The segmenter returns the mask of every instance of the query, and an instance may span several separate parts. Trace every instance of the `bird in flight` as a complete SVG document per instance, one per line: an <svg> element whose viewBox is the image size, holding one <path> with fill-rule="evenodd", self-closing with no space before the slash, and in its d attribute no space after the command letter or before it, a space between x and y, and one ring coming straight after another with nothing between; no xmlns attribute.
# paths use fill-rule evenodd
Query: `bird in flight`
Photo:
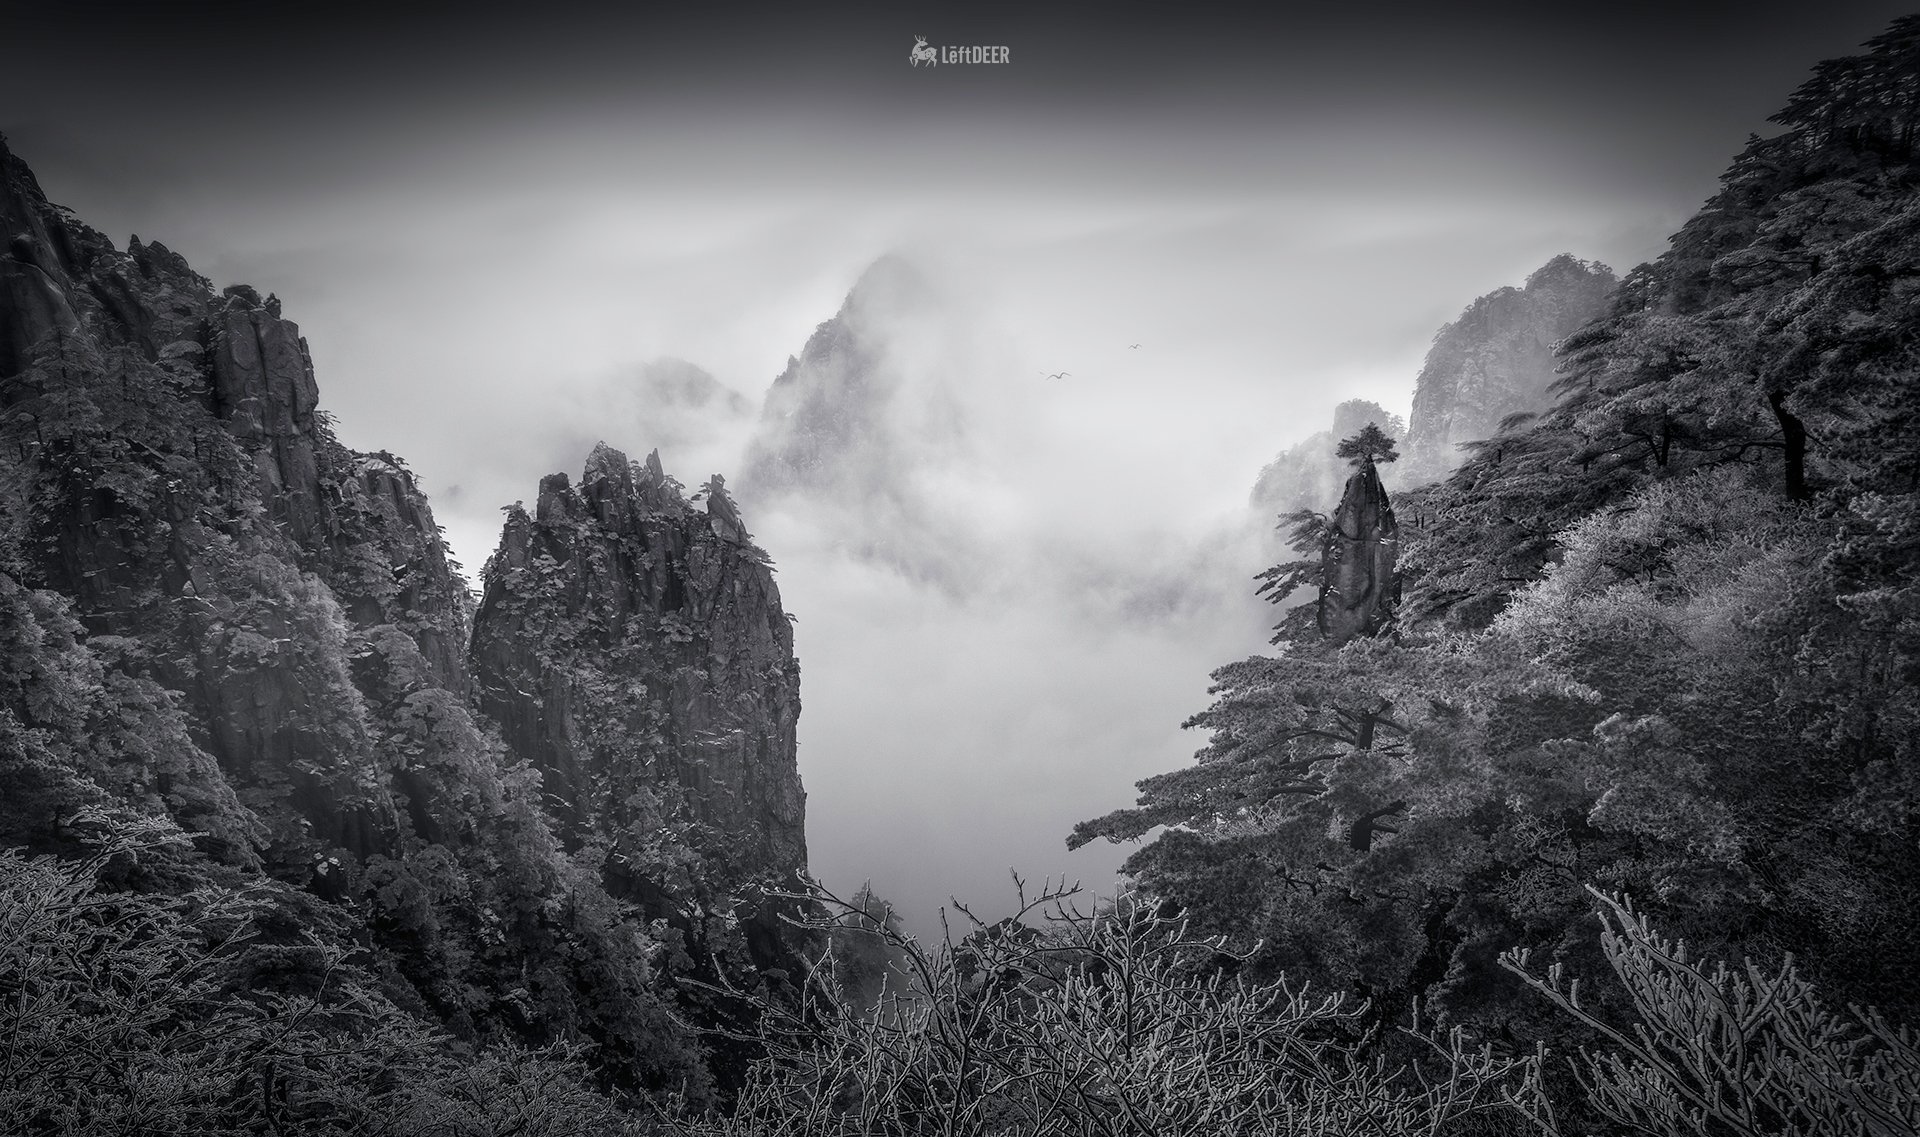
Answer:
<svg viewBox="0 0 1920 1137"><path fill-rule="evenodd" d="M1143 346L1139 343L1129 344L1129 349L1137 349Z"/></svg>
<svg viewBox="0 0 1920 1137"><path fill-rule="evenodd" d="M1071 373L1063 371L1058 373L1045 374L1045 378L1050 380L1059 378L1068 377Z"/></svg>

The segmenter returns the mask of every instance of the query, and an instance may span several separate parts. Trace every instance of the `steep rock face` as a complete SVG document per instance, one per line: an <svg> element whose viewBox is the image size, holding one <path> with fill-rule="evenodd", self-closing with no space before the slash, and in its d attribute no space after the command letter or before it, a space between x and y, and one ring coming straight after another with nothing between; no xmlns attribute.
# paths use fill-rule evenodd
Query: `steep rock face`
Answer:
<svg viewBox="0 0 1920 1137"><path fill-rule="evenodd" d="M5 253L0 258L0 293L8 299L0 325L0 379L26 371L36 345L54 347L96 337L131 346L150 359L174 341L192 337L204 348L208 333L203 320L218 301L209 284L162 244L142 245L136 236L123 254L106 238L46 198L29 168L0 141L0 237L4 237Z"/></svg>
<svg viewBox="0 0 1920 1137"><path fill-rule="evenodd" d="M199 829L254 834L271 861L296 874L311 858L342 850L362 859L474 829L471 811L502 799L485 728L468 710L471 602L412 473L391 453L357 453L336 441L321 412L309 345L275 300L241 284L219 293L164 245L133 240L125 252L48 201L25 164L0 145L0 272L8 300L0 315L0 397L10 411L3 446L17 475L5 507L17 581L49 594L36 627L69 610L82 628L118 646L107 665L177 692L165 738L194 752L154 764L231 784L181 789L196 802L225 802L231 817L179 816ZM698 533L652 527L662 560L636 593L670 629L724 624L714 656L698 660L708 685L657 683L641 701L668 725L655 770L678 790L718 795L706 822L724 827L749 815L778 819L750 836L748 861L790 871L805 864L792 733L797 707L789 631L765 567L718 551L749 547L722 489L716 489ZM697 524L654 463L652 515ZM742 669L780 669L782 688L762 692ZM582 818L600 811L549 786L562 811ZM752 771L763 753L789 780L761 785ZM735 605L772 615L755 640ZM592 596L625 597L624 586L597 580ZM677 375L683 387L703 388L700 375Z"/></svg>
<svg viewBox="0 0 1920 1137"><path fill-rule="evenodd" d="M37 264L37 252L28 236L20 235L9 240L7 253L0 257L0 305L19 316L8 321L6 334L0 337L0 377L18 374L28 364L35 339L43 332L78 334L81 323L55 279Z"/></svg>
<svg viewBox="0 0 1920 1137"><path fill-rule="evenodd" d="M1399 596L1399 580L1396 569L1400 533L1388 495L1372 462L1363 460L1359 469L1348 478L1340 503L1331 518L1324 553L1324 585L1318 602L1318 629L1331 641L1338 644L1357 636L1374 636L1390 626Z"/></svg>
<svg viewBox="0 0 1920 1137"><path fill-rule="evenodd" d="M732 881L787 878L805 866L804 799L796 766L798 675L790 628L763 553L751 544L720 478L708 483L704 511L689 503L653 454L641 465L603 444L593 451L577 488L561 473L543 479L536 509L511 511L497 552L485 569L485 593L475 618L472 657L479 704L502 728L513 751L526 756L543 772L570 841L610 841L649 884L678 892L688 885L672 862L669 833Z"/></svg>
<svg viewBox="0 0 1920 1137"><path fill-rule="evenodd" d="M0 141L0 226L0 242L4 242L4 252L0 252L0 300L8 317L0 328L0 379L17 375L29 364L36 341L48 334L72 336L80 333L80 319L66 296L70 287L68 271L75 267L73 251L65 241L65 230L56 223L52 228L41 217L51 209L32 174Z"/></svg>
<svg viewBox="0 0 1920 1137"><path fill-rule="evenodd" d="M397 852L407 838L408 793L394 783L394 757L381 703L395 693L363 687L353 672L384 645L420 659L407 695L433 687L463 697L467 600L423 496L392 456L358 454L337 443L322 419L308 345L274 300L240 284L219 294L164 245L131 240L126 253L46 199L26 166L0 145L0 231L9 235L0 268L10 302L0 313L0 366L18 494L5 504L22 558L15 567L23 584L64 595L87 631L114 638L123 670L177 691L184 728L168 736L205 749L237 791L244 810L225 823L230 831L264 832L272 860L290 871L332 848L362 855Z"/></svg>
<svg viewBox="0 0 1920 1137"><path fill-rule="evenodd" d="M313 416L319 398L309 350L295 325L266 310L251 289L235 289L226 306L210 318L212 396L215 412L255 458L261 497L273 506L276 516L296 545L307 545L320 523L319 479Z"/></svg>
<svg viewBox="0 0 1920 1137"><path fill-rule="evenodd" d="M495 699L515 737L510 749L472 701L472 603L413 476L396 456L344 447L320 410L311 352L275 298L238 284L220 292L163 245L132 240L125 252L45 199L28 168L0 145L0 648L0 843L53 852L82 848L69 821L86 808L163 814L199 835L191 872L268 873L290 932L371 949L369 968L392 998L459 1036L590 1041L602 1075L616 1085L684 1088L696 1100L733 1071L663 1009L686 996L668 976L678 970L753 985L755 964L783 958L779 921L729 891L736 878L803 867L802 802L793 760L798 675L777 591L716 478L704 512L685 502L655 462L641 474L602 454L581 493L550 484L538 518L516 518L506 539L540 580L556 548L577 550L574 608L533 606L516 643L497 621L478 637L496 677L552 664L562 715ZM559 722L589 741L631 726L635 763L612 770L621 798L585 799L614 752L594 752L570 769L528 722ZM633 875L654 889L672 929L634 920L605 890ZM605 641L575 640L568 613L612 621ZM493 591L496 619L521 597L504 583ZM561 833L594 846L562 848Z"/></svg>
<svg viewBox="0 0 1920 1137"><path fill-rule="evenodd" d="M1504 288L1476 299L1457 319L1438 332L1417 381L1401 474L1411 484L1444 476L1460 459L1459 444L1492 437L1508 415L1539 413L1551 404L1550 388L1555 371L1554 346L1599 314L1617 281L1608 267L1562 254L1528 276L1523 288Z"/></svg>

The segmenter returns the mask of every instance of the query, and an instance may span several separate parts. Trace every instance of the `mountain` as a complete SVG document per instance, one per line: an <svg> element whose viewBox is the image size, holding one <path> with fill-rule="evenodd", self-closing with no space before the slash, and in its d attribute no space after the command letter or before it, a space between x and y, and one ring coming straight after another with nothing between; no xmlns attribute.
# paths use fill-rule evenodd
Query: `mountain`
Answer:
<svg viewBox="0 0 1920 1137"><path fill-rule="evenodd" d="M678 358L665 357L648 362L640 368L633 388L639 403L651 409L713 411L729 417L749 415L753 409L745 397L721 384L708 372L696 365Z"/></svg>
<svg viewBox="0 0 1920 1137"><path fill-rule="evenodd" d="M257 943L219 961L238 991L342 1000L439 1063L461 1046L589 1045L594 1086L621 1091L671 1088L701 1102L739 1080L739 1054L690 1027L712 1011L677 975L753 987L792 950L760 888L805 868L802 794L794 759L799 672L771 571L717 477L696 508L659 467L596 448L577 491L560 475L543 482L536 512L512 511L476 610L413 476L398 456L348 449L328 426L307 344L274 297L240 284L218 291L172 250L133 238L124 251L45 197L28 167L0 148L0 639L0 843L33 854L80 855L131 832L162 834L118 883L142 892L247 889ZM562 1062L553 1085L587 1085ZM698 375L666 376L699 396Z"/></svg>
<svg viewBox="0 0 1920 1137"><path fill-rule="evenodd" d="M759 427L749 448L742 479L745 492L756 495L790 492L829 492L883 497L903 492L919 439L904 437L895 421L920 416L924 408L901 403L915 358L909 347L937 312L936 295L924 275L903 257L888 254L865 269L834 316L820 324L800 353L773 382L766 396Z"/></svg>
<svg viewBox="0 0 1920 1137"><path fill-rule="evenodd" d="M535 512L511 508L499 549L483 573L486 588L474 620L473 667L481 709L501 727L510 748L542 770L564 836L577 841L598 837L628 850L679 847L700 853L729 882L789 883L806 865L802 791L795 764L800 675L789 626L763 552L752 544L719 476L702 490L706 508L695 509L661 468L657 452L639 465L604 444L592 451L577 489L563 473L543 479Z"/></svg>
<svg viewBox="0 0 1920 1137"><path fill-rule="evenodd" d="M1920 928L1920 322L1920 17L1905 16L1854 57L1822 62L1774 119L1781 132L1748 141L1705 206L1580 322L1607 282L1599 269L1559 258L1521 288L1479 301L1435 341L1410 427L1429 462L1452 463L1439 444L1479 435L1440 483L1348 495L1396 514L1392 558L1353 547L1370 527L1358 516L1296 518L1292 559L1262 575L1276 601L1307 587L1346 602L1359 586L1400 602L1372 627L1292 616L1280 624L1281 651L1230 663L1213 673L1212 704L1187 723L1210 733L1194 764L1141 781L1139 804L1080 824L1069 841L1147 839L1125 866L1149 895L1187 913L1194 931L1237 938L1252 949L1248 970L1324 981L1525 1048L1587 1045L1549 1021L1500 960L1516 950L1574 972L1604 966L1590 929L1597 889L1684 937L1692 957L1746 958L1770 976L1790 959L1827 1006L1878 1005L1896 1020L1920 1013L1912 944ZM1583 989L1589 1006L1648 1006L1646 986ZM1532 416L1499 424L1494 394L1543 398Z"/></svg>
<svg viewBox="0 0 1920 1137"><path fill-rule="evenodd" d="M955 494L955 485L980 476L975 419L961 397L969 376L966 346L971 332L960 306L915 263L893 253L877 259L858 277L837 313L820 324L770 387L748 444L737 490L757 512L804 513L805 536L841 554L958 595L1004 570L1004 551L982 529L976 494Z"/></svg>
<svg viewBox="0 0 1920 1137"><path fill-rule="evenodd" d="M1476 299L1462 314L1437 333L1416 382L1400 477L1409 485L1444 476L1460 461L1460 445L1493 436L1509 416L1540 413L1552 403L1549 391L1556 367L1555 346L1600 313L1617 281L1608 267L1561 254L1531 274L1520 288L1505 287Z"/></svg>
<svg viewBox="0 0 1920 1137"><path fill-rule="evenodd" d="M1303 509L1329 512L1339 499L1348 476L1345 464L1333 458L1334 445L1372 422L1403 443L1402 461L1381 474L1388 486L1413 486L1445 476L1461 458L1462 444L1495 436L1509 416L1538 414L1552 403L1550 388L1557 365L1552 348L1600 313L1616 279L1606 266L1561 254L1528 276L1522 288L1506 287L1475 299L1457 319L1440 329L1416 379L1410 420L1404 420L1369 400L1349 400L1336 407L1333 426L1288 448L1261 470L1250 497L1255 510L1271 517Z"/></svg>

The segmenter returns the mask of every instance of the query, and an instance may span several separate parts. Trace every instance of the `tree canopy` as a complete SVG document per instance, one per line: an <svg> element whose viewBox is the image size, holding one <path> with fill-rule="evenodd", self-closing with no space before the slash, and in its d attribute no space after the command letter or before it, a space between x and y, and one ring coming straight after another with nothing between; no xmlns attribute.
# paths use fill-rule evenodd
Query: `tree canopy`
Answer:
<svg viewBox="0 0 1920 1137"><path fill-rule="evenodd" d="M1395 449L1395 440L1386 435L1376 423L1369 422L1356 434L1340 441L1335 450L1336 457L1350 459L1350 464L1356 467L1397 461L1399 456Z"/></svg>
<svg viewBox="0 0 1920 1137"><path fill-rule="evenodd" d="M1920 19L1904 18L1857 57L1822 65L1777 119L1787 132L1751 143L1661 258L1626 275L1605 312L1562 344L1555 405L1509 420L1444 482L1400 496L1397 616L1387 633L1330 642L1293 608L1277 628L1276 650L1215 671L1211 706L1186 724L1209 735L1192 766L1141 781L1139 804L1078 825L1068 841L1143 840L1126 869L1147 893L1188 908L1200 929L1262 944L1251 967L1311 972L1374 994L1421 995L1445 1021L1479 1023L1516 1039L1551 1036L1494 961L1515 946L1580 959L1587 884L1627 891L1692 942L1774 959L1788 953L1836 998L1914 1007L1920 987L1907 945L1920 931L1920 580L1920 386L1920 229L1920 173L1910 160L1920 65ZM1262 573L1262 591L1279 601L1326 582L1328 519L1304 511L1288 517L1298 557ZM1366 430L1337 447L1357 468L1388 459L1385 440Z"/></svg>

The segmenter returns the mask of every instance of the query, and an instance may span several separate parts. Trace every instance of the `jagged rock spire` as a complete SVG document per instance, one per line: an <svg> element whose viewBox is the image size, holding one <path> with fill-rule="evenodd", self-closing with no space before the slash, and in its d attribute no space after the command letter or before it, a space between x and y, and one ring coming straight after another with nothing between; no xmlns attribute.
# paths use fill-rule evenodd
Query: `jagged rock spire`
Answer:
<svg viewBox="0 0 1920 1137"><path fill-rule="evenodd" d="M509 748L539 769L563 839L576 844L599 838L631 850L656 845L670 828L710 865L709 878L734 886L751 879L784 881L805 867L804 796L797 768L798 668L788 621L765 557L752 544L720 477L707 483L705 513L684 498L654 452L641 465L602 442L589 456L577 486L564 472L542 479L538 511L509 515L474 622L471 658L481 709L500 726ZM639 895L678 888L664 863L634 871Z"/></svg>
<svg viewBox="0 0 1920 1137"><path fill-rule="evenodd" d="M1346 483L1339 507L1331 519L1323 554L1324 582L1318 604L1318 629L1336 645L1359 635L1375 636L1391 625L1400 588L1397 571L1398 527L1388 495L1372 460L1362 460Z"/></svg>

